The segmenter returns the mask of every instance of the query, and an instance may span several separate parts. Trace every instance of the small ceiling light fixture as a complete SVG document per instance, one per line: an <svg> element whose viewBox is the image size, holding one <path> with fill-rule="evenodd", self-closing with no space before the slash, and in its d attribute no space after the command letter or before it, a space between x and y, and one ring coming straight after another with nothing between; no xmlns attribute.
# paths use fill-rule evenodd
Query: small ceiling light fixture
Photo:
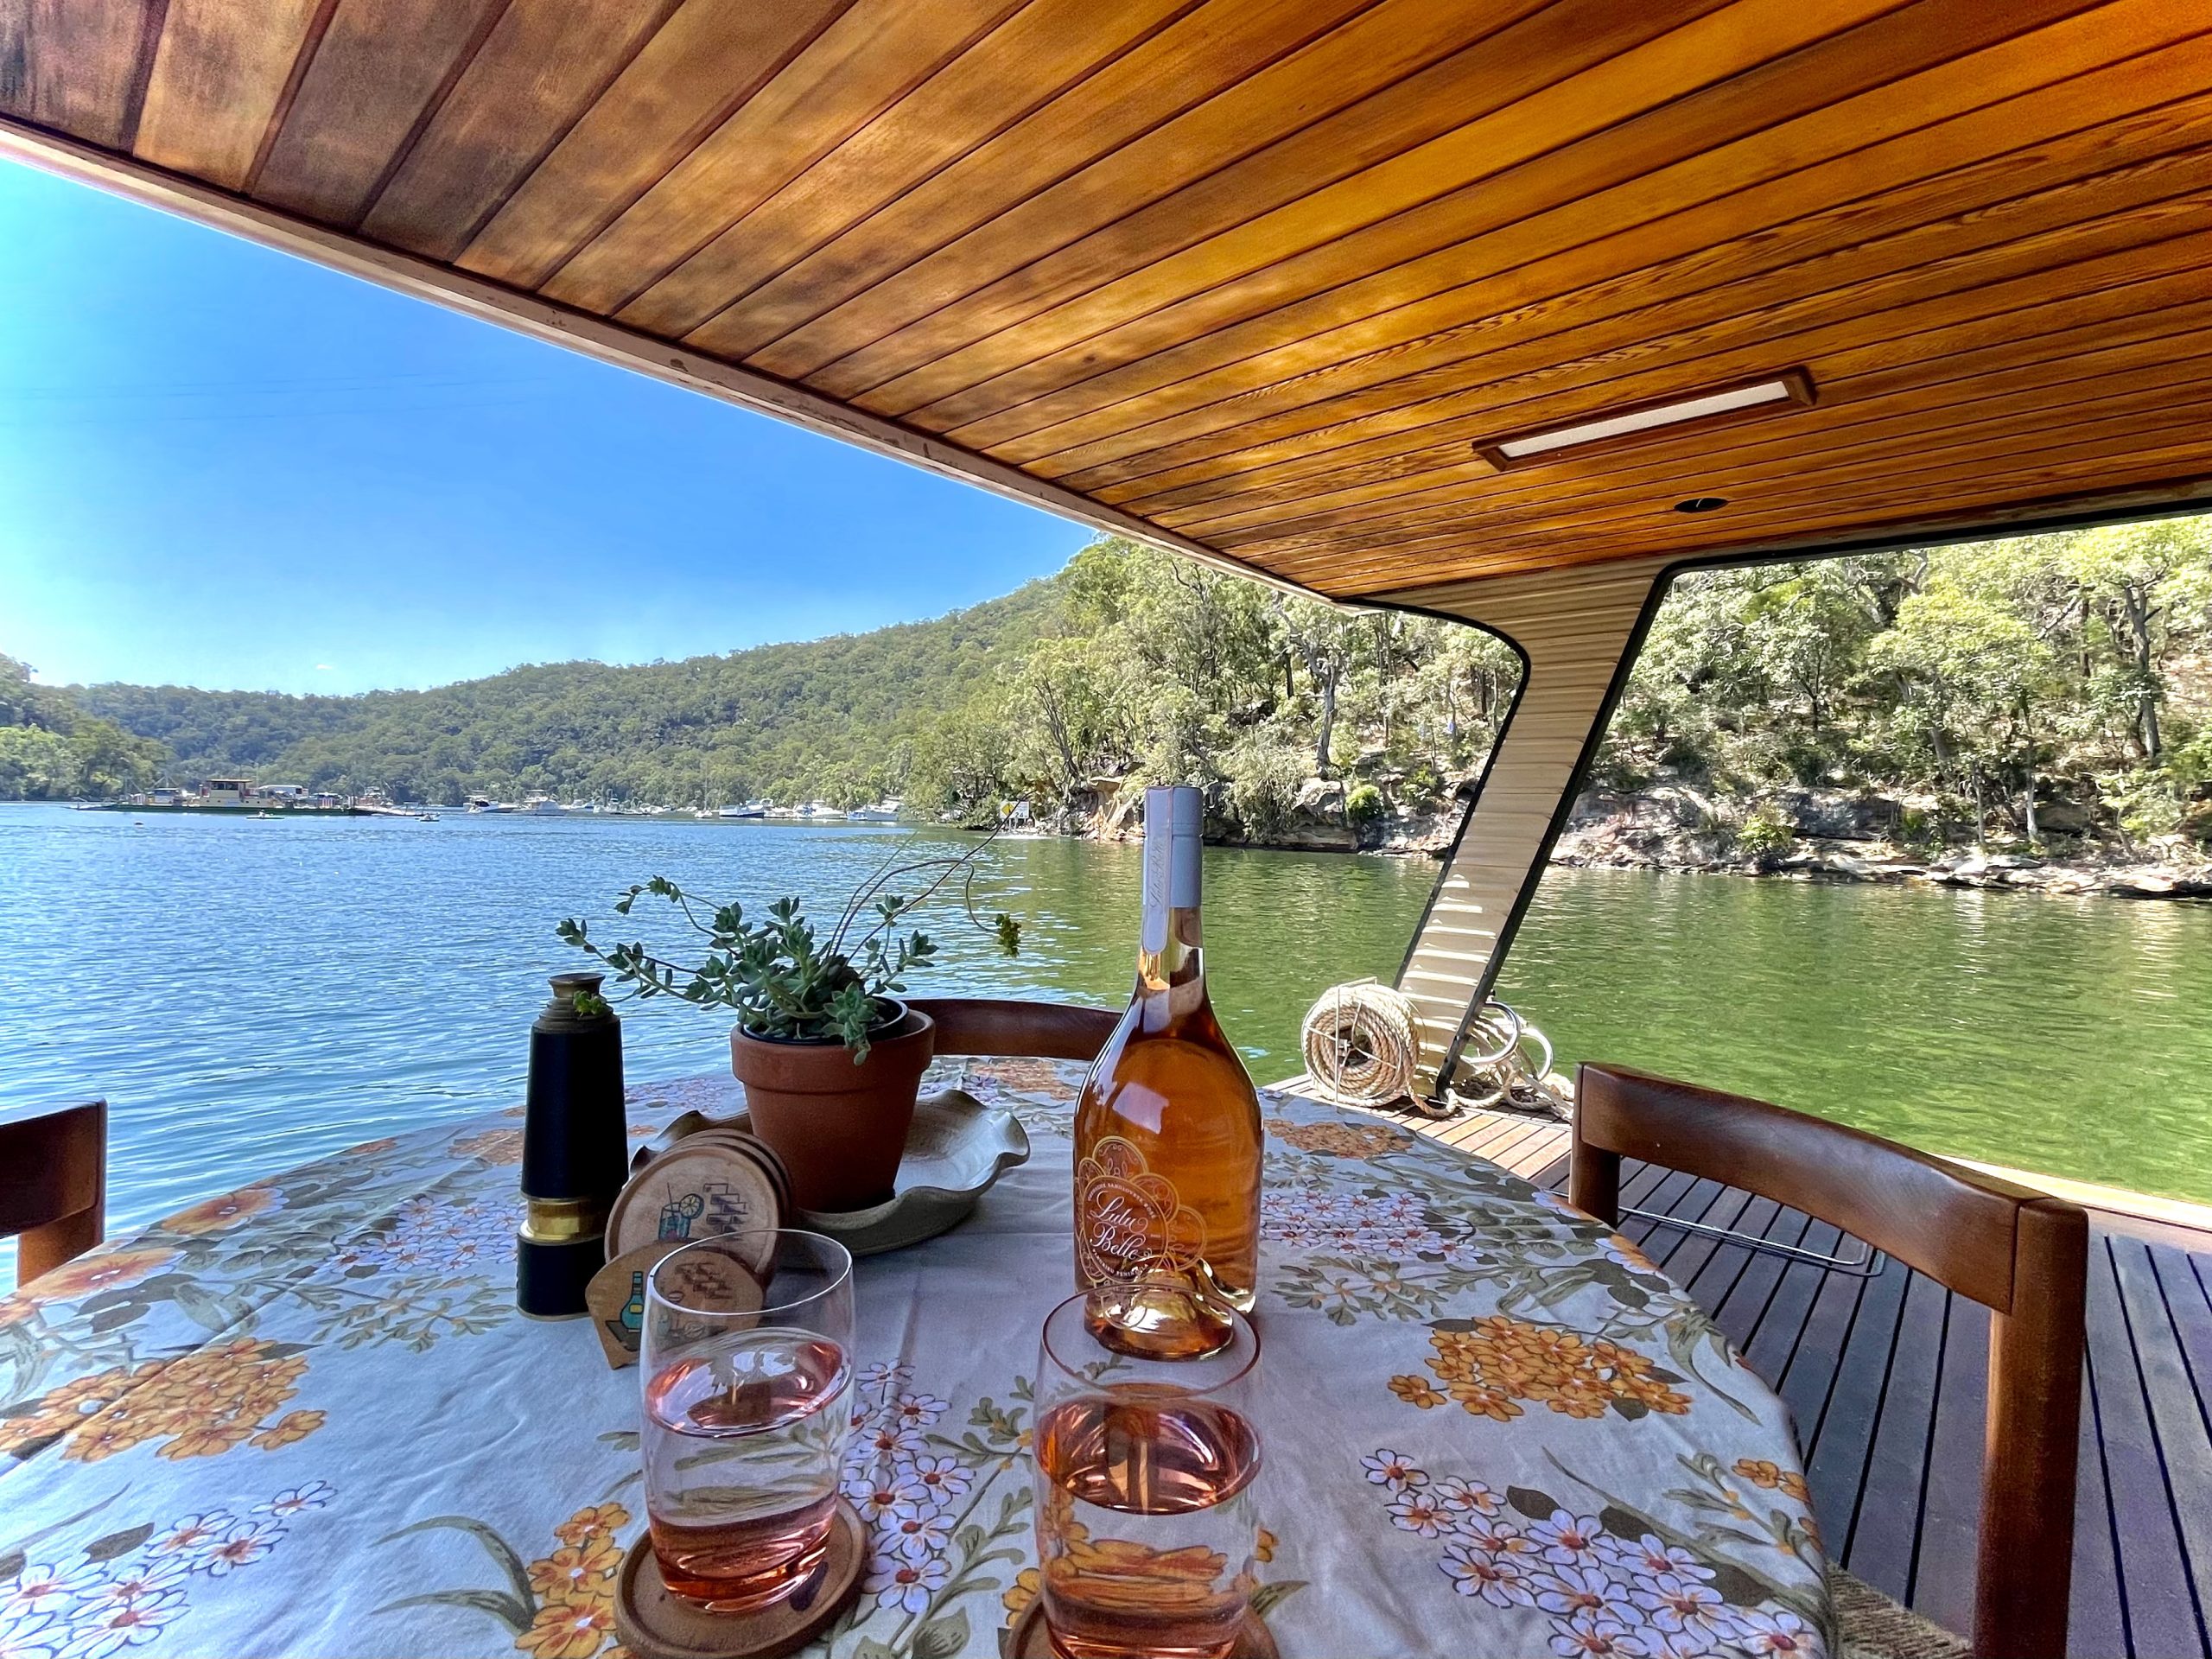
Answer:
<svg viewBox="0 0 2212 1659"><path fill-rule="evenodd" d="M1567 454L1581 454L1650 436L1675 435L1682 427L1694 423L1701 429L1755 416L1792 406L1810 406L1815 400L1815 385L1804 369L1792 368L1757 380L1730 384L1687 396L1631 405L1569 426L1526 429L1474 444L1476 452L1502 471L1530 465Z"/></svg>
<svg viewBox="0 0 2212 1659"><path fill-rule="evenodd" d="M1728 504L1727 499L1713 496L1700 496L1685 499L1674 504L1673 510L1679 512L1694 514L1713 512L1726 507Z"/></svg>

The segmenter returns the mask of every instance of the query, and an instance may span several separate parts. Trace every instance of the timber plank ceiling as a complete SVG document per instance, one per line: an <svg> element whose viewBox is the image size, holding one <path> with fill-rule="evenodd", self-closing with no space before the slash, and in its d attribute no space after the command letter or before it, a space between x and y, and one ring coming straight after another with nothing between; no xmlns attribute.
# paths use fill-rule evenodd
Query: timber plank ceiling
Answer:
<svg viewBox="0 0 2212 1659"><path fill-rule="evenodd" d="M2209 0L0 0L0 108L16 149L111 182L205 187L169 204L218 220L231 199L324 258L341 238L417 276L604 321L644 364L671 348L912 437L931 458L1340 596L1375 594L1592 560L1843 541L1910 524L1987 522L2056 504L2181 497L2212 478L2212 1ZM1477 446L1796 369L1815 400L1498 468Z"/></svg>

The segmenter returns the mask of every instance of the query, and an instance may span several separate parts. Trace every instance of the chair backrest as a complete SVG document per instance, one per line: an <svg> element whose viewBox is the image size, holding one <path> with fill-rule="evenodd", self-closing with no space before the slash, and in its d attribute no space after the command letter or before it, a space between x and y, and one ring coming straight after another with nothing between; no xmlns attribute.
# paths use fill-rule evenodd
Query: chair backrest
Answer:
<svg viewBox="0 0 2212 1659"><path fill-rule="evenodd" d="M908 999L908 1007L929 1015L938 1025L933 1050L937 1055L1019 1056L1094 1060L1119 1021L1119 1014L1083 1006L1008 999Z"/></svg>
<svg viewBox="0 0 2212 1659"><path fill-rule="evenodd" d="M19 1235L17 1281L22 1285L99 1243L104 1232L106 1148L106 1103L95 1102L26 1118L0 1122L0 1237Z"/></svg>
<svg viewBox="0 0 2212 1659"><path fill-rule="evenodd" d="M1754 1192L1840 1228L1993 1312L1987 1423L1973 1643L1982 1656L2062 1655L2066 1649L2084 1336L2088 1217L2077 1205L1948 1163L1869 1134L1760 1102L1613 1066L1584 1064L1578 1071L1569 1197L1579 1208L1618 1225L1620 1160L1630 1157Z"/></svg>

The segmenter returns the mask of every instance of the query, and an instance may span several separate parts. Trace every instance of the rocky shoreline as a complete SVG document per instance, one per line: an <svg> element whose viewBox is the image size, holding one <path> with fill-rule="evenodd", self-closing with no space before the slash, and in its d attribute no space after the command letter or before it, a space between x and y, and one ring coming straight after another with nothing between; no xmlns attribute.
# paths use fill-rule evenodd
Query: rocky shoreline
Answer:
<svg viewBox="0 0 2212 1659"><path fill-rule="evenodd" d="M1895 837L1910 804L1841 791L1791 790L1754 802L1720 799L1682 785L1662 785L1632 794L1592 789L1580 797L1550 861L1562 867L1726 874L1815 881L1902 884L2146 899L2212 899L2212 859L2177 836L2138 849L2101 846L2076 837L2061 851L1905 845ZM1311 779L1279 823L1262 834L1249 833L1221 786L1209 793L1209 839L1220 844L1309 852L1367 852L1443 858L1460 819L1458 800L1439 801L1431 811L1389 811L1361 823L1351 821L1343 784ZM1141 834L1140 791L1101 780L1089 799L1036 826L1039 831L1109 840L1134 840Z"/></svg>
<svg viewBox="0 0 2212 1659"><path fill-rule="evenodd" d="M1884 831L1897 820L1893 804L1831 791L1792 791L1758 804L1766 831L1746 848L1739 804L1720 804L1677 786L1627 797L1592 791L1580 798L1553 854L1552 863L1573 868L1642 869L1842 882L1900 884L2146 899L2212 899L2212 861L2177 836L2141 851L2076 843L2063 853L1956 847L1938 849L1899 845Z"/></svg>

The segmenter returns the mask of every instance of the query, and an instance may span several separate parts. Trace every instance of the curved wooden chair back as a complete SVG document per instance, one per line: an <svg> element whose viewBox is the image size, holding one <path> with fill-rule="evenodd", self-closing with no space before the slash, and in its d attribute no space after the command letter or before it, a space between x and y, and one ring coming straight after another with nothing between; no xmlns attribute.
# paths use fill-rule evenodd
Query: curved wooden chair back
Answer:
<svg viewBox="0 0 2212 1659"><path fill-rule="evenodd" d="M1586 1064L1579 1068L1568 1195L1578 1208L1617 1226L1621 1159L1633 1158L1748 1191L1837 1226L1993 1312L1988 1403L1973 1643L1988 1659L2065 1653L2071 1574L2079 1408L2084 1356L2087 1217L2081 1207L1946 1162L1863 1132L1763 1103L1613 1066Z"/></svg>
<svg viewBox="0 0 2212 1659"><path fill-rule="evenodd" d="M106 1147L106 1103L95 1102L28 1118L0 1122L0 1237L18 1236L17 1283L24 1284L98 1244L104 1235Z"/></svg>
<svg viewBox="0 0 2212 1659"><path fill-rule="evenodd" d="M1096 1058L1119 1020L1119 1014L1083 1006L1009 999L925 998L907 1000L909 1007L929 1015L938 1026L933 1052L941 1056L1022 1056L1089 1061Z"/></svg>

